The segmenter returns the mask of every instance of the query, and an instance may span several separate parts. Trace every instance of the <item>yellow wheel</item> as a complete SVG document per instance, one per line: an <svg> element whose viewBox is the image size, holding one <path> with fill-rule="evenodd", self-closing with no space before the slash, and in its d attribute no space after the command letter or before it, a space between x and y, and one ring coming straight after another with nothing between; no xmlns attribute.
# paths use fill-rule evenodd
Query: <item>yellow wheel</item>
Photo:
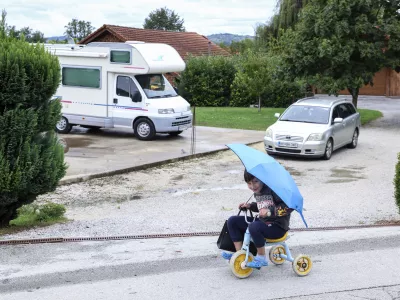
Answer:
<svg viewBox="0 0 400 300"><path fill-rule="evenodd" d="M304 276L308 275L312 268L313 264L311 259L309 256L300 254L296 257L293 262L292 265L294 272L299 276Z"/></svg>
<svg viewBox="0 0 400 300"><path fill-rule="evenodd" d="M242 250L240 250L233 254L233 255L230 260L230 266L232 271L235 276L242 279L245 278L249 277L252 273L253 272L253 268L249 268L245 266L246 251ZM254 261L253 260L253 255L249 252L248 262Z"/></svg>
<svg viewBox="0 0 400 300"><path fill-rule="evenodd" d="M276 245L271 248L269 252L269 257L271 262L276 265L280 265L284 263L285 261L285 259L280 257L279 254L284 254L286 255L285 249L284 247L280 245Z"/></svg>

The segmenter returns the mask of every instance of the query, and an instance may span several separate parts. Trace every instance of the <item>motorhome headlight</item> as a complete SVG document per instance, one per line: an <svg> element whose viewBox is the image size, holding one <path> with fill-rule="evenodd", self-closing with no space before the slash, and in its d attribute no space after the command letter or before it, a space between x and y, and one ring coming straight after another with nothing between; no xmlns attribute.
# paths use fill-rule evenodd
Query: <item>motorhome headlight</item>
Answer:
<svg viewBox="0 0 400 300"><path fill-rule="evenodd" d="M308 138L308 141L321 141L323 138L323 134L321 133L315 133L311 134Z"/></svg>
<svg viewBox="0 0 400 300"><path fill-rule="evenodd" d="M272 138L273 136L273 132L271 128L268 128L266 131L266 132L265 136L269 138Z"/></svg>
<svg viewBox="0 0 400 300"><path fill-rule="evenodd" d="M161 114L171 114L175 113L175 112L173 108L170 108L166 109L158 109L158 113Z"/></svg>

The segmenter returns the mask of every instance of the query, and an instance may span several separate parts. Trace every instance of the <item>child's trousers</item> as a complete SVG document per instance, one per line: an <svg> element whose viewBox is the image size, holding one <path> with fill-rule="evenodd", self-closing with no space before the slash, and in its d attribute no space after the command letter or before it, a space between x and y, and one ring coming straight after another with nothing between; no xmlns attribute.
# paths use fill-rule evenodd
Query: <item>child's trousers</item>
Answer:
<svg viewBox="0 0 400 300"><path fill-rule="evenodd" d="M244 216L231 216L228 220L228 227L231 238L233 242L242 242L244 237L245 232L248 226L252 238L256 247L259 248L263 247L265 244L265 238L274 239L278 239L284 236L287 231L275 224L267 224L263 222L258 219L253 222L253 218L249 217L246 218L252 223L248 224L247 224Z"/></svg>

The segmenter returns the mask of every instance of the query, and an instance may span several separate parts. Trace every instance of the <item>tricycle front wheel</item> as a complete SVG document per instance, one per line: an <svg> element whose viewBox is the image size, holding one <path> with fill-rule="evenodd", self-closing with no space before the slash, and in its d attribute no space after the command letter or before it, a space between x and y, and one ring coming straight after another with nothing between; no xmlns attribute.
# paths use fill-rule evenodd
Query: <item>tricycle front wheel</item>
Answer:
<svg viewBox="0 0 400 300"><path fill-rule="evenodd" d="M306 255L301 254L297 256L292 263L293 271L299 276L305 276L309 274L311 270L313 265L312 261L310 257Z"/></svg>
<svg viewBox="0 0 400 300"><path fill-rule="evenodd" d="M246 267L245 264L246 255L246 251L242 250L240 250L233 254L233 255L230 260L230 266L232 271L235 276L241 279L249 277L252 273L253 272L253 268ZM249 251L248 262L254 261L253 260L253 256Z"/></svg>

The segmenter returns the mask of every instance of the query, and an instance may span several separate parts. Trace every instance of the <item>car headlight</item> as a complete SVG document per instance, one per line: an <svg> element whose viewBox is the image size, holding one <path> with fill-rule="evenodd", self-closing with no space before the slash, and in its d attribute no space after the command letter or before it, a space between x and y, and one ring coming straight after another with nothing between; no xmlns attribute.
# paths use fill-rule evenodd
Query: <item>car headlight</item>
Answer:
<svg viewBox="0 0 400 300"><path fill-rule="evenodd" d="M308 138L307 140L310 141L321 141L323 138L323 134L321 133L313 133L315 134L311 134Z"/></svg>
<svg viewBox="0 0 400 300"><path fill-rule="evenodd" d="M266 132L265 136L271 138L273 137L273 132L271 128L268 128L266 131Z"/></svg>
<svg viewBox="0 0 400 300"><path fill-rule="evenodd" d="M158 113L161 114L171 114L175 113L173 108L169 108L167 109L158 109Z"/></svg>

